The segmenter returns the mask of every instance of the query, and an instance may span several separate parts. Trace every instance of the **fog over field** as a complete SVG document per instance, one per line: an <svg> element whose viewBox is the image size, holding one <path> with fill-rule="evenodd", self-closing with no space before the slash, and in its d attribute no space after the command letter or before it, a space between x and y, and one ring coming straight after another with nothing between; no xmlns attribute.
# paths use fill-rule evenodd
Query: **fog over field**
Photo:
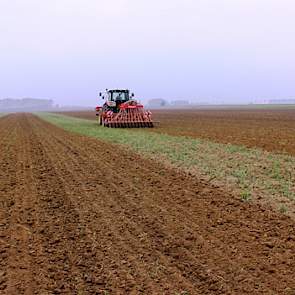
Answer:
<svg viewBox="0 0 295 295"><path fill-rule="evenodd" d="M125 0L53 0L49 1L27 0L1 0L0 5L0 33L1 47L0 98L14 98L33 97L51 99L61 105L77 105L92 106L97 104L97 92L105 88L119 87L132 89L143 101L150 98L187 99L194 102L227 103L243 103L268 99L287 99L295 97L295 87L293 79L295 75L294 43L295 27L295 4L293 0L151 0L147 1Z"/></svg>

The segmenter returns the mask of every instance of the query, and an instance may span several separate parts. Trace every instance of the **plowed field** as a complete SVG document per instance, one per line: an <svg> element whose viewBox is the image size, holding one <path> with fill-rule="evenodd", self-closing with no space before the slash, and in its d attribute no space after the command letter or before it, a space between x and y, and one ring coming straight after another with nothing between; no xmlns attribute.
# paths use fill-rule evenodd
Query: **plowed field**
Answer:
<svg viewBox="0 0 295 295"><path fill-rule="evenodd" d="M295 260L295 222L283 215L275 213L265 207L252 203L247 203L202 180L172 169L167 169L159 164L100 141L66 132L43 121L32 115L21 114L7 116L0 119L0 202L0 294L206 294L295 294L294 270Z"/></svg>
<svg viewBox="0 0 295 295"><path fill-rule="evenodd" d="M270 151L295 155L295 108L291 109L238 109L216 110L212 109L204 110L154 110L153 112L155 121L160 121L160 125L156 128L149 130L153 132L166 133L172 135L179 135L207 139L217 142L244 145L248 147L258 147ZM84 111L82 112L66 112L63 114L89 119L95 119L95 113L92 111Z"/></svg>

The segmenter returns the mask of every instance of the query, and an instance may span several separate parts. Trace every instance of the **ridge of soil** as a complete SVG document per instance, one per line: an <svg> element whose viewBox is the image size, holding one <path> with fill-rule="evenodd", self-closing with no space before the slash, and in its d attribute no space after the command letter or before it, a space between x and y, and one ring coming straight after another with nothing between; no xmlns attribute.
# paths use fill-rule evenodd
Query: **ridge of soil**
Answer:
<svg viewBox="0 0 295 295"><path fill-rule="evenodd" d="M266 206L244 202L214 186L179 171L173 170L107 143L66 132L29 114L10 115L0 119L0 201L0 294L108 294L178 294L184 292L191 294L294 294L295 236L294 221L287 217L273 212Z"/></svg>

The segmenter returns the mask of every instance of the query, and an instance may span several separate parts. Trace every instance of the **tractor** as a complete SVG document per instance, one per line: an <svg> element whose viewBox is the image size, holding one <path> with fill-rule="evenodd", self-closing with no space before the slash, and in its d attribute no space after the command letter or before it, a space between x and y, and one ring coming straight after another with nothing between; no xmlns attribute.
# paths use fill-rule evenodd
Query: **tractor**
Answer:
<svg viewBox="0 0 295 295"><path fill-rule="evenodd" d="M104 93L99 92L99 95L105 102L102 107L98 106L96 108L96 115L98 119L99 124L106 127L115 128L150 128L154 127L154 125L151 116L152 115L150 111L145 111L142 104L140 104L137 100L133 99L134 95L129 90L115 89L110 90L106 89Z"/></svg>

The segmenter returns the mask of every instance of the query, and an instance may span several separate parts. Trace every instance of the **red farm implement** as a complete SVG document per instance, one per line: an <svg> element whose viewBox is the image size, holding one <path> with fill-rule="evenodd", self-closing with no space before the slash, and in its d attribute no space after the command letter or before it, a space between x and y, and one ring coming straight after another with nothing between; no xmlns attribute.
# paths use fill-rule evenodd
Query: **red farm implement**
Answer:
<svg viewBox="0 0 295 295"><path fill-rule="evenodd" d="M96 115L98 116L99 124L106 127L117 128L149 128L154 127L150 111L145 111L143 105L131 98L135 95L129 93L129 90L107 90L103 96L100 92L100 96L106 100L102 107L96 107Z"/></svg>

